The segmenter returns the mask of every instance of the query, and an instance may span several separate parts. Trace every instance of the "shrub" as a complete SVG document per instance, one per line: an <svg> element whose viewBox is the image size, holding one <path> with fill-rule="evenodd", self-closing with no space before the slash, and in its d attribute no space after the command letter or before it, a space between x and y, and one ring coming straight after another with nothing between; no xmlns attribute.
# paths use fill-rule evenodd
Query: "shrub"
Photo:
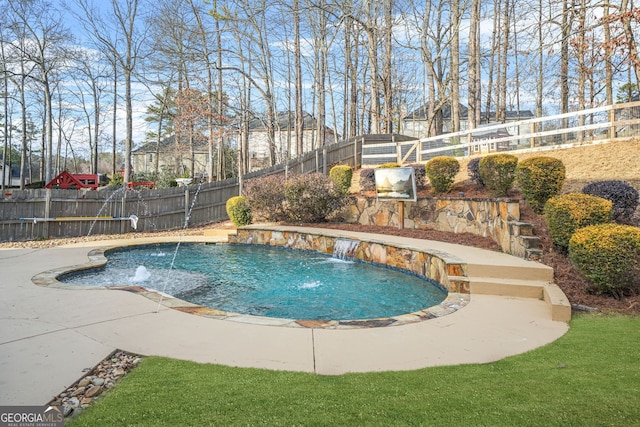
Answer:
<svg viewBox="0 0 640 427"><path fill-rule="evenodd" d="M351 184L353 174L353 170L350 166L346 165L337 165L332 167L329 174L330 179L332 180L338 191L342 194L348 194Z"/></svg>
<svg viewBox="0 0 640 427"><path fill-rule="evenodd" d="M284 191L285 195L284 210L287 221L296 222L321 222L325 221L343 207L348 199L345 195L338 192L330 178L322 174L316 173L311 174L293 175L288 178L285 184Z"/></svg>
<svg viewBox="0 0 640 427"><path fill-rule="evenodd" d="M359 183L360 187L364 190L375 190L375 170L370 168L360 169L360 176Z"/></svg>
<svg viewBox="0 0 640 427"><path fill-rule="evenodd" d="M480 174L479 165L481 158L477 157L470 160L467 166L467 170L470 180L478 186L483 188L484 184L482 178Z"/></svg>
<svg viewBox="0 0 640 427"><path fill-rule="evenodd" d="M479 166L480 176L484 184L495 197L500 197L506 196L508 191L512 188L515 175L515 170L517 166L518 160L517 156L506 154L494 154L483 157L480 161Z"/></svg>
<svg viewBox="0 0 640 427"><path fill-rule="evenodd" d="M621 297L624 290L631 287L640 280L640 227L612 224L599 224L578 229L569 241L569 257L579 271L592 282L597 293L606 294Z"/></svg>
<svg viewBox="0 0 640 427"><path fill-rule="evenodd" d="M637 190L629 184L623 181L615 180L601 181L593 182L584 186L582 190L583 194L588 194L600 197L609 200L613 203L613 210L612 219L622 221L630 221L633 214L638 206L639 200L639 194Z"/></svg>
<svg viewBox="0 0 640 427"><path fill-rule="evenodd" d="M226 203L226 211L230 219L234 225L238 226L242 226L251 224L252 220L252 216L251 209L248 202L247 198L243 196L236 196L228 199Z"/></svg>
<svg viewBox="0 0 640 427"><path fill-rule="evenodd" d="M445 193L451 190L451 189L455 176L459 170L460 166L459 162L455 158L447 156L438 156L429 160L425 165L425 172L430 182L435 194Z"/></svg>
<svg viewBox="0 0 640 427"><path fill-rule="evenodd" d="M118 186L122 186L124 183L124 179L121 173L116 173L111 176L111 177L108 185L113 187Z"/></svg>
<svg viewBox="0 0 640 427"><path fill-rule="evenodd" d="M248 200L253 215L267 221L285 221L286 217L284 209L285 193L284 195L285 181L285 177L281 175L273 175L245 181L243 193Z"/></svg>
<svg viewBox="0 0 640 427"><path fill-rule="evenodd" d="M393 162L388 162L390 163L385 163L377 166L376 168L380 169L385 168L397 168L401 166L397 163Z"/></svg>
<svg viewBox="0 0 640 427"><path fill-rule="evenodd" d="M536 213L541 214L548 199L559 194L566 178L566 170L562 161L556 158L548 157L534 157L518 163L515 173L516 181L526 201Z"/></svg>
<svg viewBox="0 0 640 427"><path fill-rule="evenodd" d="M571 193L550 198L545 205L544 210L544 215L549 229L549 233L555 246L565 252L568 247L570 238L577 229L591 225L595 225L610 222L611 218L612 204L610 201L594 196L577 193Z"/></svg>
<svg viewBox="0 0 640 427"><path fill-rule="evenodd" d="M414 171L414 175L416 183L416 187L419 189L423 189L426 185L426 174L425 165L423 164L413 164L409 166L412 167Z"/></svg>

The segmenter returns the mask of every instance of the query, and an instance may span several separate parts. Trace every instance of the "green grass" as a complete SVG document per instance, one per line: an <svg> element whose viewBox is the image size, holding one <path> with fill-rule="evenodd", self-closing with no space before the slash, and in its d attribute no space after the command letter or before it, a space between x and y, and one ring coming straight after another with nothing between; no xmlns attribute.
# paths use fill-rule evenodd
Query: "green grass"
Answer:
<svg viewBox="0 0 640 427"><path fill-rule="evenodd" d="M539 349L490 364L429 368L415 371L321 376L310 374L249 369L200 364L155 357L147 358L116 387L68 425L73 426L204 426L264 425L347 426L624 426L640 425L640 317L592 315L580 315L571 320L571 330L558 341Z"/></svg>

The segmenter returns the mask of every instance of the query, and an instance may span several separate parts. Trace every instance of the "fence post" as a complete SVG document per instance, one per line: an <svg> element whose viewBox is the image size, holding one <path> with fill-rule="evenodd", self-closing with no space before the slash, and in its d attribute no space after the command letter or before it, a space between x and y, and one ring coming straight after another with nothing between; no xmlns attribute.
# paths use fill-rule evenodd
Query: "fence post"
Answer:
<svg viewBox="0 0 640 427"><path fill-rule="evenodd" d="M326 146L324 146L322 152L323 160L322 158L323 170L323 174L326 175L327 175L327 150Z"/></svg>
<svg viewBox="0 0 640 427"><path fill-rule="evenodd" d="M49 221L51 210L51 194L52 190L48 188L46 189L45 198L45 211L44 213L45 221L43 233L44 235L43 237L47 239L49 238L49 226L50 222Z"/></svg>
<svg viewBox="0 0 640 427"><path fill-rule="evenodd" d="M354 138L353 150L354 164L354 170L357 170L358 168L358 163L357 148L358 138Z"/></svg>
<svg viewBox="0 0 640 427"><path fill-rule="evenodd" d="M184 212L185 216L185 220L184 222L185 228L188 223L189 217L188 219L189 213L190 195L189 191L189 187L185 185L185 210Z"/></svg>
<svg viewBox="0 0 640 427"><path fill-rule="evenodd" d="M119 216L123 217L127 216L126 213L126 202L127 190L125 189L123 193L121 205L121 215ZM125 234L126 232L126 222L124 221L120 221L120 234Z"/></svg>

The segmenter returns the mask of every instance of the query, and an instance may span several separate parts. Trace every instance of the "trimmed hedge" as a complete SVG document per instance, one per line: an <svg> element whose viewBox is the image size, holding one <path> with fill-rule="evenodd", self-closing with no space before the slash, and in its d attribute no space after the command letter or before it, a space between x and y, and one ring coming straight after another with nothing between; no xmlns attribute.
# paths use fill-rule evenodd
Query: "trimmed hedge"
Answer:
<svg viewBox="0 0 640 427"><path fill-rule="evenodd" d="M618 180L606 180L593 182L584 186L582 190L583 194L588 194L600 197L612 201L613 205L613 220L626 221L630 221L639 203L639 194L636 189L626 182Z"/></svg>
<svg viewBox="0 0 640 427"><path fill-rule="evenodd" d="M574 232L580 228L592 225L607 223L611 221L612 203L608 200L593 196L577 193L570 193L549 199L544 208L544 216L554 245L565 252L569 245L569 241Z"/></svg>
<svg viewBox="0 0 640 427"><path fill-rule="evenodd" d="M526 201L536 213L541 214L548 199L559 194L566 179L566 170L564 165L560 159L549 157L533 157L518 163L515 173L516 178L516 182Z"/></svg>
<svg viewBox="0 0 640 427"><path fill-rule="evenodd" d="M440 156L430 159L425 165L425 172L431 184L434 193L436 194L445 193L450 191L455 177L459 170L460 166L459 162L454 157L444 156Z"/></svg>
<svg viewBox="0 0 640 427"><path fill-rule="evenodd" d="M335 185L338 191L342 194L348 194L350 189L353 172L353 168L347 165L337 165L332 167L330 171L329 176Z"/></svg>
<svg viewBox="0 0 640 427"><path fill-rule="evenodd" d="M506 196L508 191L512 188L515 177L515 170L517 166L518 160L516 156L508 154L494 154L483 157L480 161L479 166L480 175L484 184L495 197L501 197Z"/></svg>
<svg viewBox="0 0 640 427"><path fill-rule="evenodd" d="M569 257L578 270L594 284L594 290L598 293L621 297L624 291L640 282L640 227L635 227L610 223L590 226L577 230L571 238L569 244Z"/></svg>
<svg viewBox="0 0 640 427"><path fill-rule="evenodd" d="M252 213L247 198L243 196L235 196L227 200L226 205L226 211L230 219L234 225L238 226L242 226L251 224L252 220Z"/></svg>

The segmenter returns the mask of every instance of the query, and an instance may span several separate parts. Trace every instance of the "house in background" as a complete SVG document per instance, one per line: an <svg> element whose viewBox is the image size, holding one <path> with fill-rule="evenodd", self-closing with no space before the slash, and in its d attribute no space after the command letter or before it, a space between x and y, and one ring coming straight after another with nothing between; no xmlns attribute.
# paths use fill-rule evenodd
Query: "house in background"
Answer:
<svg viewBox="0 0 640 427"><path fill-rule="evenodd" d="M20 166L15 166L11 167L7 164L0 163L0 176L5 187L20 187ZM27 165L27 170L25 178L25 184L30 184L29 174L29 170Z"/></svg>
<svg viewBox="0 0 640 427"><path fill-rule="evenodd" d="M155 166L156 156L158 156L158 171L165 169L170 171L178 175L182 175L188 173L192 176L203 176L207 174L209 162L209 156L208 139L203 135L198 133L194 135L193 144L193 151L186 135L182 135L178 142L175 135L170 136L161 140L159 149L156 141L146 143L132 152L132 166L135 173L151 173L155 172ZM192 160L192 150L193 152L193 163Z"/></svg>
<svg viewBox="0 0 640 427"><path fill-rule="evenodd" d="M428 115L429 102L403 117L402 122L403 127L401 134L418 138L424 138L428 136L428 123L427 119ZM526 125L522 126L510 126L509 123L530 119L534 118L534 114L529 110L520 110L518 111L506 111L505 118L505 126L504 130L510 135L521 135L531 133L531 127ZM451 109L450 104L445 104L441 109L441 116L437 119L441 121L442 134L451 132ZM460 131L468 130L468 108L460 103ZM496 117L496 112L485 113L487 112L481 112L481 123L486 125L499 124L495 121Z"/></svg>
<svg viewBox="0 0 640 427"><path fill-rule="evenodd" d="M284 161L288 158L295 158L316 148L314 145L319 131L318 121L308 113L303 113L303 152L298 154L295 139L295 112L289 111L277 113L275 125L275 135L273 143L276 155L276 163ZM266 124L263 120L256 118L249 122L248 150L251 171L271 166L269 137ZM326 126L320 131L324 132L325 144L328 145L337 142L338 136L333 130Z"/></svg>

